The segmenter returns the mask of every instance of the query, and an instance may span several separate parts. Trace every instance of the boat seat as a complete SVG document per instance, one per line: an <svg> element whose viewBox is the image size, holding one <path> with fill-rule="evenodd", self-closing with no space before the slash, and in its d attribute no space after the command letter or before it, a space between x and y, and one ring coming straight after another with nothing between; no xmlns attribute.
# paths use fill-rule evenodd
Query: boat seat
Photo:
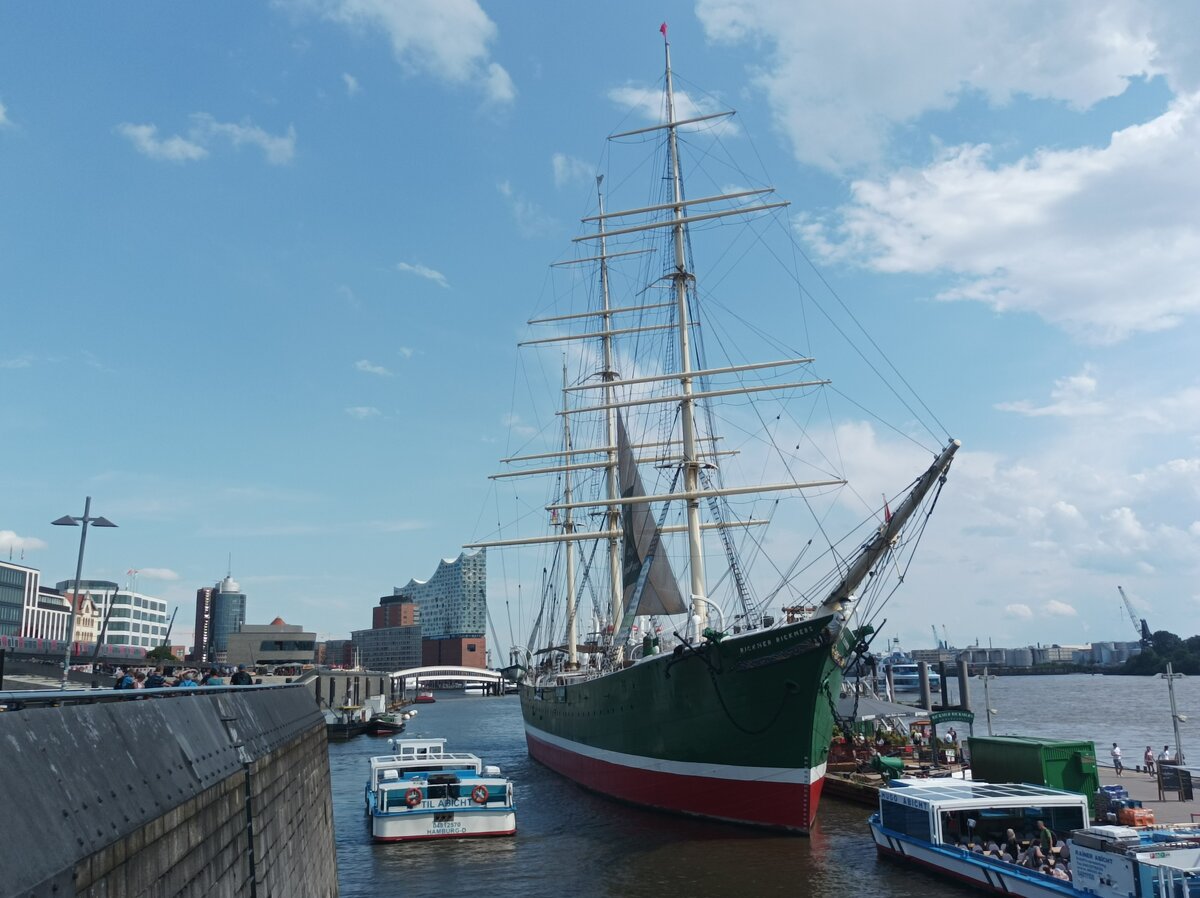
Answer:
<svg viewBox="0 0 1200 898"><path fill-rule="evenodd" d="M382 775L384 780L394 781L399 779L399 772L394 769L388 769L383 771Z"/></svg>

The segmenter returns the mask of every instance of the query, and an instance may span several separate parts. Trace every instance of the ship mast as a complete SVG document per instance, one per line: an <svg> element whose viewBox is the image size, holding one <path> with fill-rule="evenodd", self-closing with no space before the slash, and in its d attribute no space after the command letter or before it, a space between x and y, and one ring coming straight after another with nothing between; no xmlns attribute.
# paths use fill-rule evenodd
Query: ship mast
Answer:
<svg viewBox="0 0 1200 898"><path fill-rule="evenodd" d="M568 669L577 669L578 661L577 616L575 582L575 547L573 541L569 540L565 543L565 559L566 577ZM570 415L565 413L568 409L567 370L565 360L563 366L563 412L564 452L569 453L571 449ZM572 493L572 473L569 469L563 472L564 482L564 501L570 506ZM573 511L569 506L564 513L563 532L568 535L574 532Z"/></svg>
<svg viewBox="0 0 1200 898"><path fill-rule="evenodd" d="M601 187L604 175L598 175L596 179L599 208L599 264L602 300L602 339L604 368L603 373L605 404L610 407L606 410L606 444L609 448L606 473L606 492L610 503L606 516L607 530L611 535L608 540L611 600L611 621L614 631L623 612L621 548L616 534L620 532L620 507L616 502L619 493L617 470L618 466L615 391L612 384L618 377L613 365L612 328L612 316L610 303L604 199Z"/></svg>
<svg viewBox="0 0 1200 898"><path fill-rule="evenodd" d="M686 498L690 585L693 617L697 620L697 638L703 632L707 617L707 600L698 496L699 464L697 459L689 325L687 303L687 286L691 275L686 269L685 242L685 211L680 169L670 53L670 45L663 31L666 66L667 129L672 181L674 222L673 227L674 262L672 275L677 313L680 365L683 472Z"/></svg>

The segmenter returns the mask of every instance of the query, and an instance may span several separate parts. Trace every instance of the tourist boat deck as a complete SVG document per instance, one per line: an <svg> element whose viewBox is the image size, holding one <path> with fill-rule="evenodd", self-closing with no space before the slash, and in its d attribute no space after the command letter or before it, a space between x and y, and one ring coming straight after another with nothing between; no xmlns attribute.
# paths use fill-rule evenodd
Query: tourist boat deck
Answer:
<svg viewBox="0 0 1200 898"><path fill-rule="evenodd" d="M1200 895L1200 826L1177 824L1141 826L1089 826L1087 799L1082 795L1029 784L992 784L963 780L901 780L880 791L879 812L870 817L870 826L879 854L917 865L991 892L1038 898L1054 896L1099 896L1103 898L1159 898ZM1014 862L1002 851L1007 830L1012 829L1021 843L1022 855L1035 850L1038 839L1036 825L1039 820L1055 833L1058 842L1043 866L1028 867ZM987 850L993 844L1002 850Z"/></svg>
<svg viewBox="0 0 1200 898"><path fill-rule="evenodd" d="M444 739L414 739L392 740L393 754L370 758L365 797L373 838L377 841L398 841L455 837L511 835L517 830L512 782L502 776L499 767L484 764L478 756L464 752L446 752Z"/></svg>

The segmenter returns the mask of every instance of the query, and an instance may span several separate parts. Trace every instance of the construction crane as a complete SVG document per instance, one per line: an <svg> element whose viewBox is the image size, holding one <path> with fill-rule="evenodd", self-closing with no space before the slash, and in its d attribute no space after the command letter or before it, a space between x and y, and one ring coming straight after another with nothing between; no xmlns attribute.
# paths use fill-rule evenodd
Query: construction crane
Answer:
<svg viewBox="0 0 1200 898"><path fill-rule="evenodd" d="M933 633L935 642L934 648L938 649L944 648L940 640L937 632L936 625L931 624L931 629Z"/></svg>
<svg viewBox="0 0 1200 898"><path fill-rule="evenodd" d="M1153 643L1153 639L1145 618L1139 619L1131 603L1122 587L1118 585L1118 590L1133 626L1139 637L1139 640L1143 647L1152 647Z"/></svg>

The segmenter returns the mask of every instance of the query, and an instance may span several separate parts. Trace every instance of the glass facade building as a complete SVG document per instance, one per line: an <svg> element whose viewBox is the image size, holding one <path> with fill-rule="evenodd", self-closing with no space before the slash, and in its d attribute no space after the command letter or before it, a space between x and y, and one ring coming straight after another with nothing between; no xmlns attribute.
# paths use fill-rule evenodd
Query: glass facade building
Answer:
<svg viewBox="0 0 1200 898"><path fill-rule="evenodd" d="M0 636L19 636L22 627L23 611L29 601L36 601L40 576L38 570L7 562L0 562Z"/></svg>
<svg viewBox="0 0 1200 898"><path fill-rule="evenodd" d="M444 639L481 638L485 634L487 609L486 550L481 549L473 553L464 553L454 560L442 560L433 576L427 581L411 580L405 587L393 589L394 595L411 599L419 608L420 628L425 639Z"/></svg>
<svg viewBox="0 0 1200 898"><path fill-rule="evenodd" d="M422 666L422 631L419 625L375 628L352 632L352 644L360 668L372 671L396 671Z"/></svg>
<svg viewBox="0 0 1200 898"><path fill-rule="evenodd" d="M230 636L242 629L246 618L246 595L240 591L239 585L228 575L215 588L215 593L212 597L211 622L211 641L206 654L209 661L225 661L228 652Z"/></svg>

